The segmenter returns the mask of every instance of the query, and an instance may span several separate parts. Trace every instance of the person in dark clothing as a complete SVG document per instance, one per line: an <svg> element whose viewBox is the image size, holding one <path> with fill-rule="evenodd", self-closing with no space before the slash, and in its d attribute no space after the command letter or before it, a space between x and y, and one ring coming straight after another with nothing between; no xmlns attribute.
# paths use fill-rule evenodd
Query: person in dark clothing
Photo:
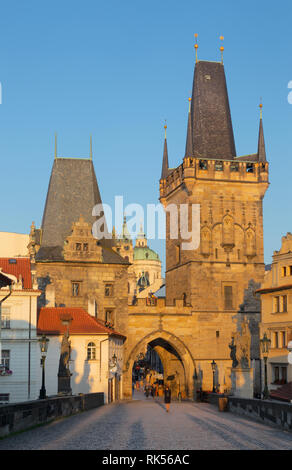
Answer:
<svg viewBox="0 0 292 470"><path fill-rule="evenodd" d="M153 398L154 400L155 395L155 391L154 384L152 384L151 389L151 395Z"/></svg>
<svg viewBox="0 0 292 470"><path fill-rule="evenodd" d="M168 385L166 385L164 393L164 400L166 408L166 412L169 412L170 403L171 401L171 391Z"/></svg>

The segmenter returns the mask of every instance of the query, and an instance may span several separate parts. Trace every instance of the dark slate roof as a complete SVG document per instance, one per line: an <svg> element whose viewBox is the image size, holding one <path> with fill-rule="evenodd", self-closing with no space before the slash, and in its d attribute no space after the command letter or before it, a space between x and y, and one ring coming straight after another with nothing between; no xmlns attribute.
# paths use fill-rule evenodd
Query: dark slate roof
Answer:
<svg viewBox="0 0 292 470"><path fill-rule="evenodd" d="M42 246L63 246L64 241L71 232L73 222L78 221L81 214L86 222L93 224L95 218L91 215L93 207L97 204L102 202L99 191L92 161L88 159L66 158L58 158L54 160L42 222Z"/></svg>
<svg viewBox="0 0 292 470"><path fill-rule="evenodd" d="M54 260L59 261L63 260L63 256L62 252L65 240L71 233L73 223L78 221L82 214L84 220L92 226L97 217L92 217L92 211L94 206L101 203L101 199L97 181L92 160L88 159L70 158L56 158L54 162L50 179L41 228L42 230L41 245L36 257L36 261L50 261ZM129 264L122 257L111 249L111 240L100 240L103 250L103 263Z"/></svg>
<svg viewBox="0 0 292 470"><path fill-rule="evenodd" d="M195 67L193 86L191 110L192 128L193 153L195 157L202 158L232 159L236 156L236 152L232 124L224 68L223 64L218 62L198 61Z"/></svg>

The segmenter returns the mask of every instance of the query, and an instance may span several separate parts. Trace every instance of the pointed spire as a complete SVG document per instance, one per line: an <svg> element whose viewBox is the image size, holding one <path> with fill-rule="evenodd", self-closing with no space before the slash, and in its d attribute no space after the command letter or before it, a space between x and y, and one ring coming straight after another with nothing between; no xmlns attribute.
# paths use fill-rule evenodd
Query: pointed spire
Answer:
<svg viewBox="0 0 292 470"><path fill-rule="evenodd" d="M188 116L187 135L185 153L185 157L191 157L193 156L193 152L192 133L191 112L191 98L189 98L189 109Z"/></svg>
<svg viewBox="0 0 292 470"><path fill-rule="evenodd" d="M124 215L122 231L122 235L121 238L125 240L131 240L131 237L129 232L128 229L126 221L126 215Z"/></svg>
<svg viewBox="0 0 292 470"><path fill-rule="evenodd" d="M162 171L161 175L161 179L165 179L167 177L168 173L169 164L168 163L168 157L167 140L166 131L167 127L166 122L164 127L165 131L165 136L164 145L163 158Z"/></svg>
<svg viewBox="0 0 292 470"><path fill-rule="evenodd" d="M259 106L260 110L260 121L259 128L258 147L258 160L265 163L266 159L265 144L264 140L264 136L262 118L262 104L261 102Z"/></svg>

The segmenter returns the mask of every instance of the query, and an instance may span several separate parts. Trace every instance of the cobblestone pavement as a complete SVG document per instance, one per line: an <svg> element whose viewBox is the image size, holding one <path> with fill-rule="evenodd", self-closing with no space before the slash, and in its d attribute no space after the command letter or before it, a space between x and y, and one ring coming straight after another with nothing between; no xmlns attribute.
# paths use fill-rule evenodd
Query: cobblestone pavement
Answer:
<svg viewBox="0 0 292 470"><path fill-rule="evenodd" d="M162 399L144 398L140 392L135 392L135 399L130 402L123 402L111 404L64 419L0 440L0 450L90 450L100 449L105 450L135 450L139 449L160 450L266 450L292 449L292 433L290 433L225 412L219 412L216 407L206 403L176 402L171 403L170 412L166 412Z"/></svg>

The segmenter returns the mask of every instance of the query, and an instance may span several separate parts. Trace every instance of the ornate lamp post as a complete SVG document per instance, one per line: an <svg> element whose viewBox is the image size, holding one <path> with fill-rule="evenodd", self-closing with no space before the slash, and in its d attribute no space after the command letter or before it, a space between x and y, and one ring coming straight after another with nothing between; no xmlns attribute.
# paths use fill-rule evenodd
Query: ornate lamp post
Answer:
<svg viewBox="0 0 292 470"><path fill-rule="evenodd" d="M263 393L263 399L268 399L269 395L269 393L267 383L267 360L269 352L271 341L267 336L265 331L263 338L260 341L262 353L264 359L265 379L265 385Z"/></svg>
<svg viewBox="0 0 292 470"><path fill-rule="evenodd" d="M39 342L41 353L42 376L42 386L40 390L39 400L40 399L44 399L46 398L45 379L45 362L48 346L49 340L45 335L41 335L43 336L39 339Z"/></svg>
<svg viewBox="0 0 292 470"><path fill-rule="evenodd" d="M211 364L213 375L213 388L212 392L214 393L216 392L215 385L215 373L217 365L215 361L213 360Z"/></svg>

